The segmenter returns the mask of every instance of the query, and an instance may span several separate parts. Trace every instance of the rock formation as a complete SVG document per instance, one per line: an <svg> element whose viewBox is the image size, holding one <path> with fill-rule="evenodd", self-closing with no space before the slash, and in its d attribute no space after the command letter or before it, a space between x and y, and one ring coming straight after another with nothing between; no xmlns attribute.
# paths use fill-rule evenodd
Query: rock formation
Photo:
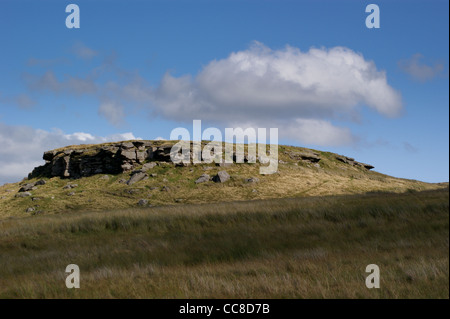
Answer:
<svg viewBox="0 0 450 319"><path fill-rule="evenodd" d="M372 165L359 162L358 162L354 160L356 159L348 157L339 155L336 155L336 159L341 162L347 164L354 166L358 166L363 167L369 170L375 168Z"/></svg>
<svg viewBox="0 0 450 319"><path fill-rule="evenodd" d="M35 168L29 176L31 178L42 176L49 177L58 176L64 178L77 178L91 176L97 174L116 174L132 170L136 167L148 160L170 162L170 152L172 145L168 144L157 146L150 141L133 141L129 142L105 144L83 148L67 148L45 152L43 158L47 164ZM150 169L154 164L149 164L144 169Z"/></svg>
<svg viewBox="0 0 450 319"><path fill-rule="evenodd" d="M159 141L144 141L141 140L93 145L81 145L44 152L43 158L46 162L45 165L37 167L29 174L28 178L43 177L78 178L91 176L97 174L119 174L125 172L133 172L132 177L126 182L130 185L137 181L153 175L146 173L156 165L168 165L172 164L170 154L173 144ZM284 151L286 155L295 162L301 161L318 166L322 156L317 152L305 149L297 151ZM352 158L334 154L336 160L346 164L371 170L374 166L356 161ZM243 162L248 163L254 162L258 159L244 153ZM33 185L23 185L22 193L29 191L40 184ZM230 178L222 174L224 176L216 176L212 180L223 182ZM231 166L231 163L219 163L215 165L223 167ZM210 177L203 176L197 183L208 181ZM237 156L233 152L233 161L237 161ZM182 166L191 165L187 163ZM280 160L280 164L285 162Z"/></svg>

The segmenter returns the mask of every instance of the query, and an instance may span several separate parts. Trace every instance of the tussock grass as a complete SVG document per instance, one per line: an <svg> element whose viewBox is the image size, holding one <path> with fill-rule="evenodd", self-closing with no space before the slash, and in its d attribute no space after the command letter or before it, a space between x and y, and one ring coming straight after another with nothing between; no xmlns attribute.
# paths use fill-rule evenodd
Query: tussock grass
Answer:
<svg viewBox="0 0 450 319"><path fill-rule="evenodd" d="M144 209L123 209L22 217L11 217L0 221L0 297L7 298L449 298L449 189L433 191L336 196L291 198L164 206ZM66 289L64 268L73 262L81 268L81 289ZM365 266L372 263L379 265L381 272L381 289L366 289L365 284Z"/></svg>

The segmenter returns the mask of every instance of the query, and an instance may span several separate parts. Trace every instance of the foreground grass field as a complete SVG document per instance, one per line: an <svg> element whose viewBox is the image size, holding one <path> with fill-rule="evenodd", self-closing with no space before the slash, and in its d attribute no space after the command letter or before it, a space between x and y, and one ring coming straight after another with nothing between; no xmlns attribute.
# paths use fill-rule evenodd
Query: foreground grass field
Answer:
<svg viewBox="0 0 450 319"><path fill-rule="evenodd" d="M380 193L356 195L278 199L193 205L183 205L113 211L15 217L0 220L0 298L449 298L449 188L441 190L396 194ZM68 264L77 264L81 271L81 289L67 289L65 285L65 269ZM365 285L365 266L374 263L380 267L381 289L367 289Z"/></svg>

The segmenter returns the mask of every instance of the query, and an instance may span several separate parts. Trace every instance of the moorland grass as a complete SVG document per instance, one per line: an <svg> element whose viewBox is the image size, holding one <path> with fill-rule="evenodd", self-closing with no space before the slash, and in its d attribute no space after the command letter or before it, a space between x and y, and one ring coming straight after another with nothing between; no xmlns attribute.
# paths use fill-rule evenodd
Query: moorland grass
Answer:
<svg viewBox="0 0 450 319"><path fill-rule="evenodd" d="M392 193L292 198L165 206L141 209L124 209L9 218L0 220L0 298L449 298L449 194L448 189L420 192ZM65 285L65 267L69 264L78 264L81 272L81 289L67 289ZM374 263L380 267L381 289L367 289L365 285L365 266Z"/></svg>

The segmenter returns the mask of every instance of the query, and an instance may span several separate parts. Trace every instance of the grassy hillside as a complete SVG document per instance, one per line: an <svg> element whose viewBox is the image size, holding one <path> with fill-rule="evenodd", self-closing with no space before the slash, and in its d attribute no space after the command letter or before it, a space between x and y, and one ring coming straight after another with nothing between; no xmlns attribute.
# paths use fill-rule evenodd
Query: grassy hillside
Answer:
<svg viewBox="0 0 450 319"><path fill-rule="evenodd" d="M0 218L12 216L27 216L33 214L51 214L72 211L124 209L135 207L140 199L146 199L153 206L252 200L276 198L318 196L345 194L361 194L369 192L404 192L419 191L439 188L443 185L423 183L418 181L394 178L362 167L353 166L343 163L336 159L336 154L312 150L320 155L321 161L315 164L291 158L288 154L298 152L307 152L307 149L288 146L279 146L279 160L278 173L264 176L259 174L259 164L234 164L230 167L221 167L203 164L185 167L175 167L171 164L162 162L148 172L151 177L130 186L122 182L130 179L130 173L106 176L101 174L74 180L57 178L43 178L47 183L31 191L32 196L23 198L16 197L18 191L24 183L36 182L40 177L18 183L0 186ZM211 182L198 184L194 183L204 172L212 176L224 169L231 175L231 179L224 184ZM98 147L98 145L69 146L63 149L76 149ZM257 177L260 182L253 183L246 181L252 177ZM68 184L77 184L77 188L63 189Z"/></svg>
<svg viewBox="0 0 450 319"><path fill-rule="evenodd" d="M448 189L397 194L378 193L359 195L291 198L207 204L180 205L71 214L67 213L5 218L0 221L0 298L7 298L156 298L374 298L449 298L449 194ZM81 289L67 289L65 285L65 266L74 263L80 266L81 273ZM381 289L366 289L365 284L365 266L374 263L380 267ZM329 183L349 182L349 176L326 174ZM220 200L226 194L235 194L226 187L212 185ZM291 170L304 177L300 168L284 167L278 179ZM173 173L173 179L188 173L182 169ZM54 180L47 187L53 187L61 181ZM246 189L234 179L235 187ZM274 182L269 179L260 185L269 185ZM352 184L359 193L362 186ZM384 180L372 180L383 185ZM309 186L312 193L314 184ZM88 193L88 185L83 190Z"/></svg>

